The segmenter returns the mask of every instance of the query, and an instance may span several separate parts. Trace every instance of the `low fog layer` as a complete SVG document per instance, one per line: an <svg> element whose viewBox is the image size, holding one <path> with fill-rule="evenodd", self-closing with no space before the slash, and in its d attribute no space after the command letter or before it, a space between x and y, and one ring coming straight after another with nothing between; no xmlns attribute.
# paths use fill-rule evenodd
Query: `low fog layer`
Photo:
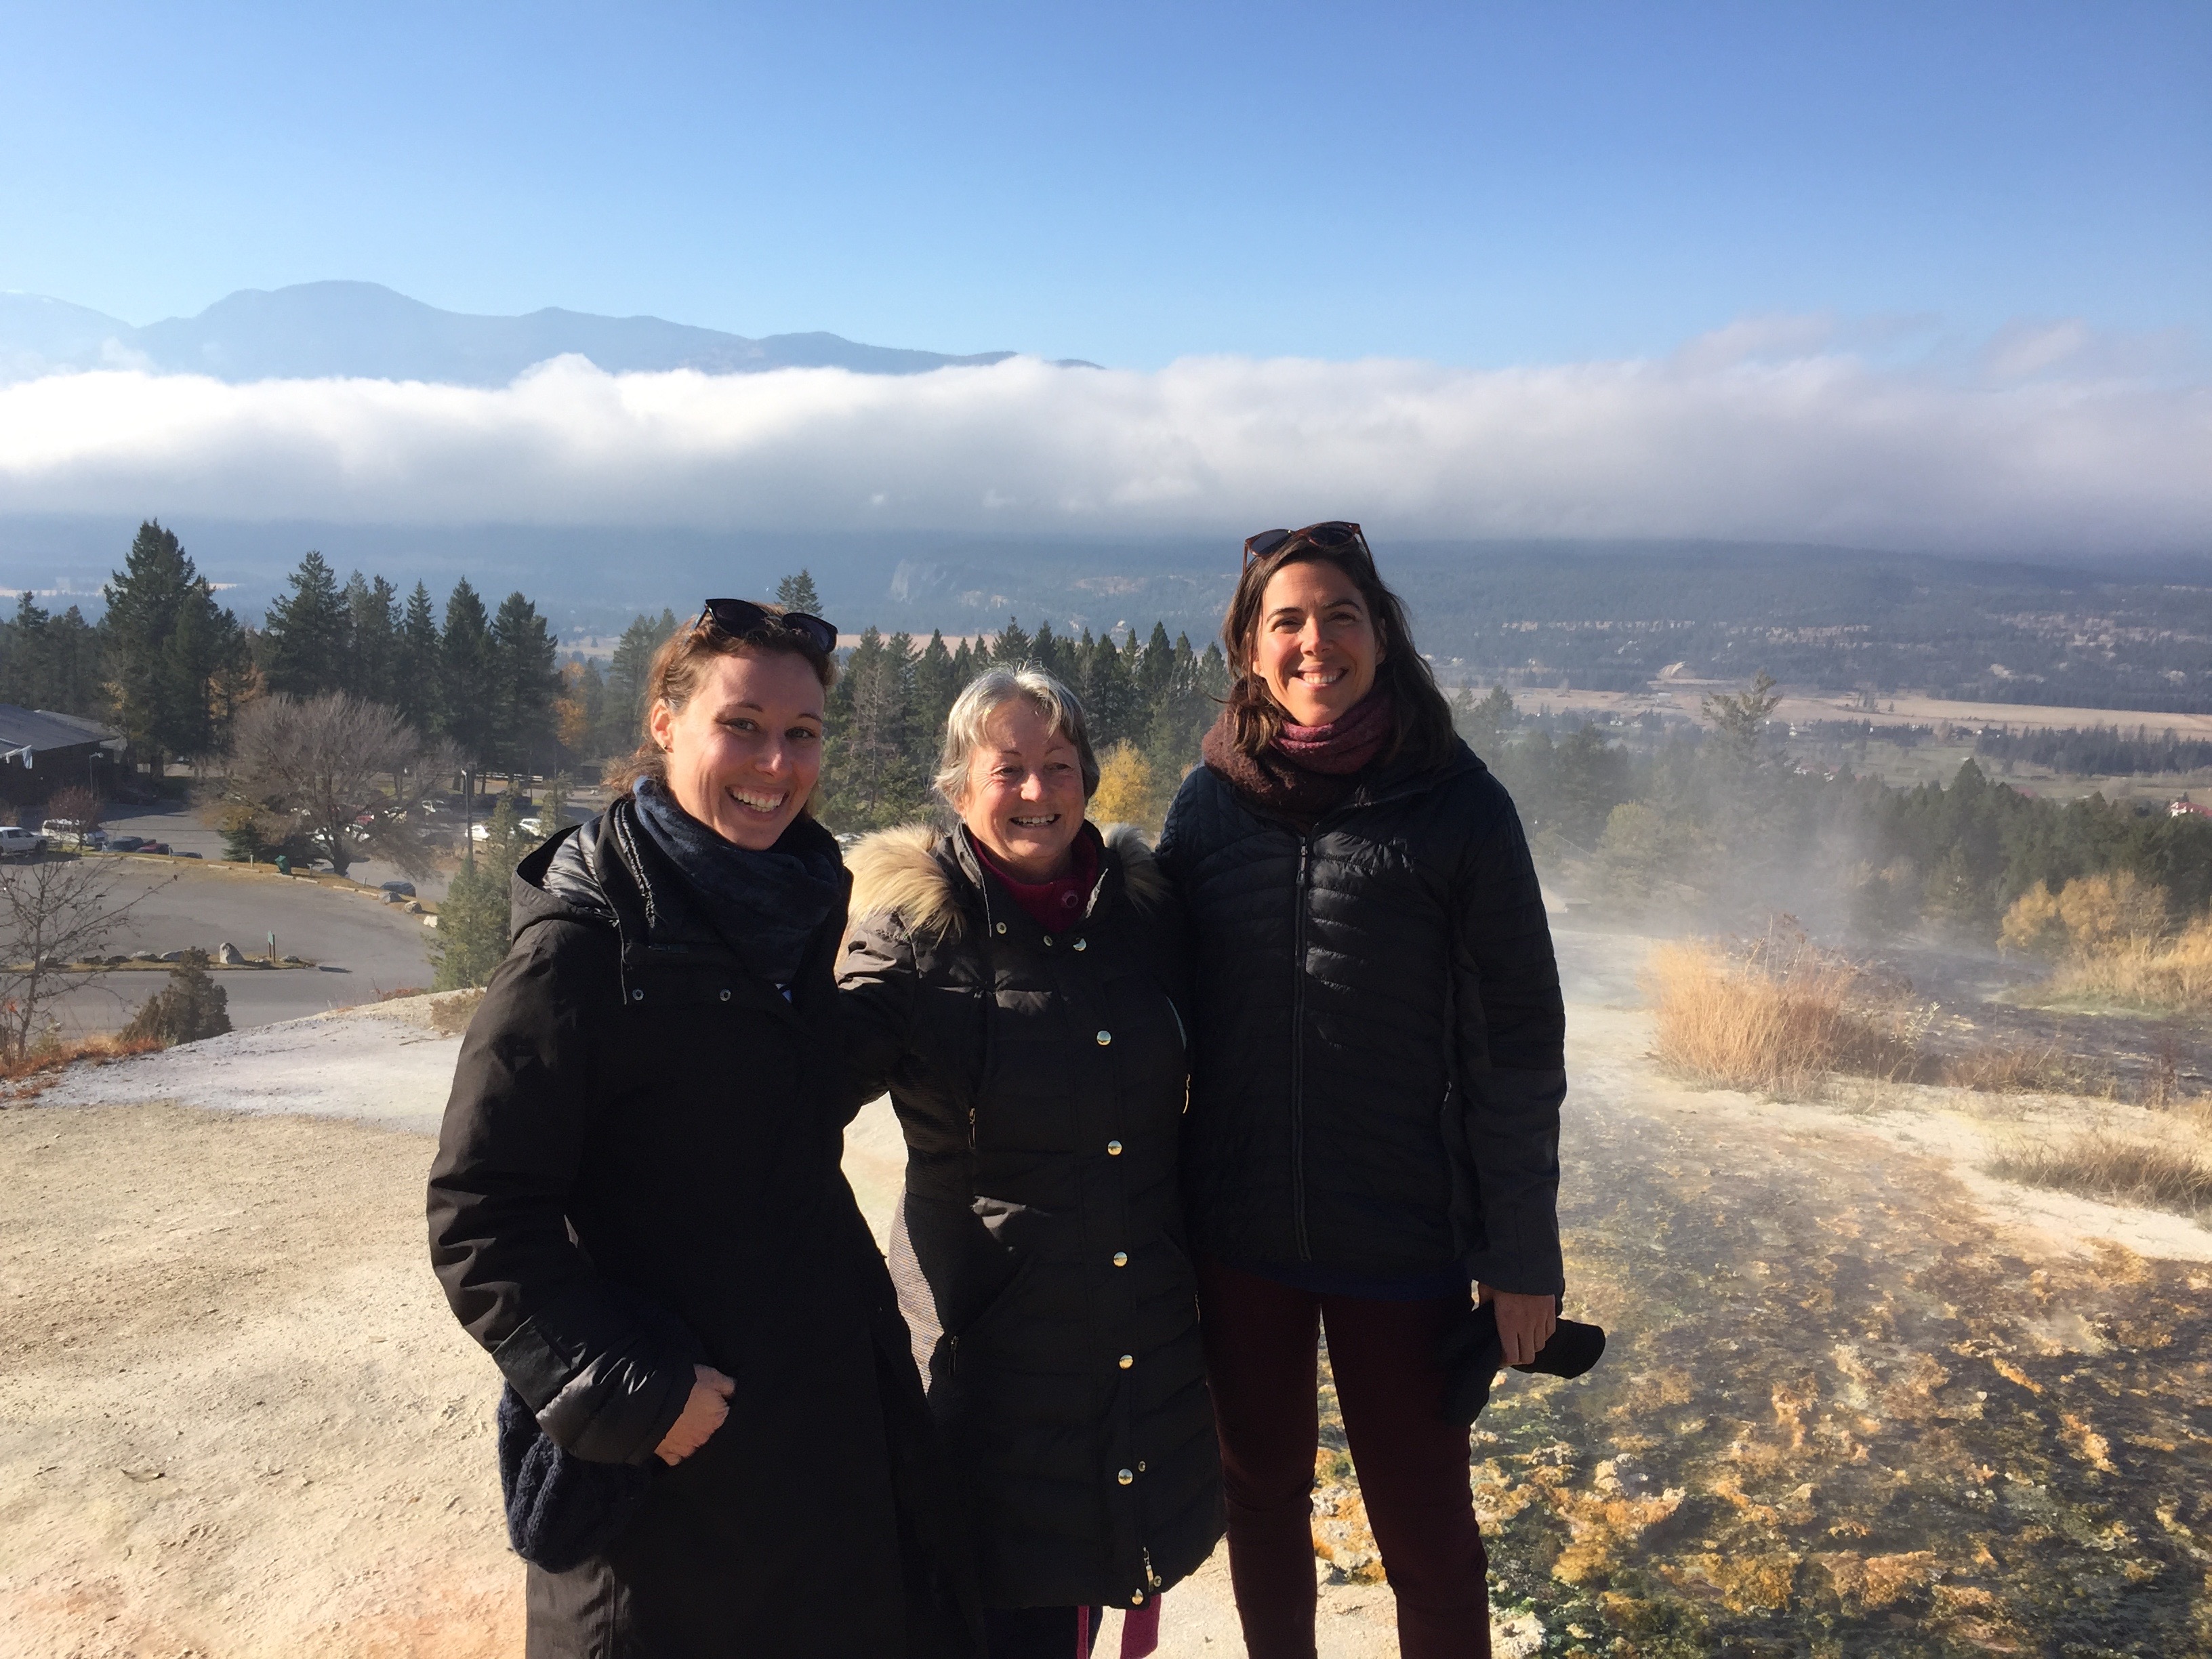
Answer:
<svg viewBox="0 0 2212 1659"><path fill-rule="evenodd" d="M125 371L58 374L0 388L0 513L132 512L436 525L494 521L754 529L1215 532L1349 513L1395 535L1782 538L1975 552L2197 550L2212 541L2212 395L2204 388L2034 365L2035 379L1970 379L1895 368L1825 346L1783 357L1747 358L1723 334L1672 357L1474 372L1415 362L1188 358L1152 373L1055 367L1031 358L898 378L813 368L757 374L605 374L579 357L559 358L496 390L361 379L244 383Z"/></svg>

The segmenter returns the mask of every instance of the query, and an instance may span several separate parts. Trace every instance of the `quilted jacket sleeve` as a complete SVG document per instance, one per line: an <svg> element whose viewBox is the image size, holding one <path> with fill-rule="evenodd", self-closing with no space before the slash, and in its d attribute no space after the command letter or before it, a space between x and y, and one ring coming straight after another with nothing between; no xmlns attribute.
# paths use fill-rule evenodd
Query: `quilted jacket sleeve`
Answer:
<svg viewBox="0 0 2212 1659"><path fill-rule="evenodd" d="M498 968L465 1038L428 1184L428 1211L431 1261L458 1320L491 1355L556 1444L592 1462L642 1463L676 1420L693 1384L692 1356L671 1322L599 1277L574 1243L567 1220L568 1199L578 1176L600 1070L584 1010L591 989L611 1003L616 993L585 965L600 942L573 923L538 926Z"/></svg>
<svg viewBox="0 0 2212 1659"><path fill-rule="evenodd" d="M1480 1212L1471 1275L1498 1289L1527 1294L1562 1293L1564 1279L1557 1215L1560 1111L1565 1091L1563 1001L1541 892L1517 814L1501 785L1483 774L1474 781L1477 833L1470 837L1455 882L1454 994L1462 1125Z"/></svg>

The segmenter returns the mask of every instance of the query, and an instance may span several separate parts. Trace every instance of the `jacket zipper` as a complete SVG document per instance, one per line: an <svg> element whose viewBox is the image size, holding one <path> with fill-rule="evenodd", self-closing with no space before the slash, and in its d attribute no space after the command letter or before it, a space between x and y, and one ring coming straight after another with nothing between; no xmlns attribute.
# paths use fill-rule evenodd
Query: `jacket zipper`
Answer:
<svg viewBox="0 0 2212 1659"><path fill-rule="evenodd" d="M1304 1131L1303 1071L1305 935L1312 845L1310 835L1301 839L1294 933L1291 1124L1294 1232L1300 1261L1312 1261L1306 1218Z"/></svg>

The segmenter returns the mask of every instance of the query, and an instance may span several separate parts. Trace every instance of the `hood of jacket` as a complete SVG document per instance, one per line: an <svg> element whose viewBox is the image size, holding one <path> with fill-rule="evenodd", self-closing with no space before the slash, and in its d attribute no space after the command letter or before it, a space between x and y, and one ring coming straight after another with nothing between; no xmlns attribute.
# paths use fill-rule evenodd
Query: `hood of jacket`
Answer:
<svg viewBox="0 0 2212 1659"><path fill-rule="evenodd" d="M853 879L849 911L853 918L896 914L913 934L958 940L969 925L969 899L981 889L982 872L962 835L918 823L884 830L864 837L845 855ZM1107 880L1109 865L1118 864L1130 902L1140 911L1154 909L1168 896L1169 883L1140 831L1131 824L1103 825L1101 833L1109 858L1101 860L1100 884Z"/></svg>

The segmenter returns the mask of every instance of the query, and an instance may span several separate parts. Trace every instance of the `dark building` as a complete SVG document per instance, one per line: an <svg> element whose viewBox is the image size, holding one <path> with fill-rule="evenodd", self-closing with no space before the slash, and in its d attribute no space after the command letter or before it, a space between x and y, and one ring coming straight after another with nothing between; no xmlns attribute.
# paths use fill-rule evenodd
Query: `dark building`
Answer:
<svg viewBox="0 0 2212 1659"><path fill-rule="evenodd" d="M82 717L0 703L0 800L19 806L44 801L58 790L72 786L88 787L106 796L121 781L125 738L107 726Z"/></svg>

